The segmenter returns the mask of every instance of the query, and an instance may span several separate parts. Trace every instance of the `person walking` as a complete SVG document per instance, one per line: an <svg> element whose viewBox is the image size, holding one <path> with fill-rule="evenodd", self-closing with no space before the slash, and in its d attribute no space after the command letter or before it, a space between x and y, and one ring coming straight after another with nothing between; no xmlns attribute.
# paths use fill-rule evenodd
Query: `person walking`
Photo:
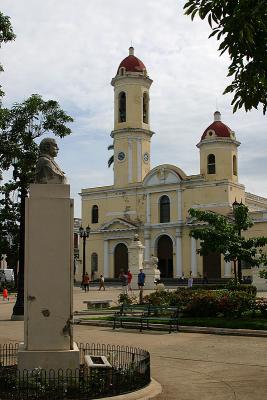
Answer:
<svg viewBox="0 0 267 400"><path fill-rule="evenodd" d="M86 291L89 291L89 287L90 279L88 273L86 272L83 278L83 287L86 293Z"/></svg>
<svg viewBox="0 0 267 400"><path fill-rule="evenodd" d="M102 287L105 292L104 276L101 274L100 277L99 285L99 289L97 290L101 291Z"/></svg>
<svg viewBox="0 0 267 400"><path fill-rule="evenodd" d="M140 269L140 271L138 275L138 280L137 284L138 282L139 294L139 303L142 304L143 302L143 290L145 283L145 276L146 278L144 271L143 273L143 269Z"/></svg>
<svg viewBox="0 0 267 400"><path fill-rule="evenodd" d="M128 282L128 275L123 271L125 270L121 270L120 276L119 277L121 281L122 286L122 290L123 294L127 294Z"/></svg>
<svg viewBox="0 0 267 400"><path fill-rule="evenodd" d="M128 270L127 276L128 290L132 291L131 284L132 278L132 274L130 270Z"/></svg>

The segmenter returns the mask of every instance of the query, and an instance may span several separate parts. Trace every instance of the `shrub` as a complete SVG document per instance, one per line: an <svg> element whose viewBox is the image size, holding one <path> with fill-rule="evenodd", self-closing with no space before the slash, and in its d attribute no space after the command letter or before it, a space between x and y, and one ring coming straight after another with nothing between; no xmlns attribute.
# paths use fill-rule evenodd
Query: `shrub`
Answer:
<svg viewBox="0 0 267 400"><path fill-rule="evenodd" d="M249 293L241 291L228 291L223 294L218 300L218 312L222 314L227 318L232 317L240 317L244 312L254 310L255 308L255 296Z"/></svg>
<svg viewBox="0 0 267 400"><path fill-rule="evenodd" d="M255 296L245 289L237 290L236 291L223 289L219 290L196 290L189 288L180 288L173 292L164 291L162 292L154 292L149 295L145 296L145 302L155 305L170 306L177 306L183 312L189 316L198 317L212 317L220 314L226 317L233 317L240 316L245 312L255 310L256 302Z"/></svg>
<svg viewBox="0 0 267 400"><path fill-rule="evenodd" d="M167 306L170 305L171 292L170 292L163 290L159 290L161 291L156 291L151 293L143 298L144 303L151 303L151 304L156 306L157 305Z"/></svg>
<svg viewBox="0 0 267 400"><path fill-rule="evenodd" d="M237 283L237 285L234 280L230 280L226 286L224 287L227 289L233 291L241 291L254 295L254 297L256 297L257 291L257 287L250 284L241 284Z"/></svg>
<svg viewBox="0 0 267 400"><path fill-rule="evenodd" d="M191 301L185 306L184 311L189 315L195 317L208 317L215 316L218 312L218 305L217 307L218 299L218 295L216 292L212 291L196 291L193 295Z"/></svg>
<svg viewBox="0 0 267 400"><path fill-rule="evenodd" d="M129 296L129 294L125 293L120 293L118 297L118 300L119 304L133 304L137 303L137 297L134 295Z"/></svg>
<svg viewBox="0 0 267 400"><path fill-rule="evenodd" d="M256 310L259 310L261 313L263 317L267 317L267 298L258 298L256 301Z"/></svg>
<svg viewBox="0 0 267 400"><path fill-rule="evenodd" d="M15 287L15 283L13 282L1 282L0 285L0 292L2 292L4 288L7 288L8 292L14 292L16 291Z"/></svg>

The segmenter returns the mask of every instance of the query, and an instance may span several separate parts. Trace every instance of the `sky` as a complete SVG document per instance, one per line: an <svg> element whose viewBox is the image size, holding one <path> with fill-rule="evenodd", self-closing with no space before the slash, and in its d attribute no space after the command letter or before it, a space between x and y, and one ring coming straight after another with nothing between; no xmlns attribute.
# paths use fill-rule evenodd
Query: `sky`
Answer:
<svg viewBox="0 0 267 400"><path fill-rule="evenodd" d="M71 194L75 201L75 217L81 217L81 200L79 194L82 188L86 188L113 184L113 169L106 166L111 153L106 147L113 142L109 134L113 129L113 89L110 84L120 63L128 54L128 49L132 44L135 49L135 55L143 61L153 82L150 92L150 129L156 133L152 138L151 149L151 168L164 163L177 165L188 175L199 173L199 151L196 147L204 130L213 122L213 114L218 108L222 115L222 121L235 131L237 139L242 143L239 149L239 182L244 184L248 192L267 197L266 119L261 109L250 112L239 111L233 115L230 95L222 95L224 88L231 82L226 73L229 62L228 55L220 57L217 50L219 43L214 39L208 39L209 27L207 22L185 16L183 10L184 0L137 0L130 2L123 0L1 0L1 12L11 17L12 26L17 36L14 42L2 45L1 60L5 70L1 75L1 84L6 94L3 106L9 106L17 102L21 102L34 93L40 94L45 100L54 99L76 121L71 124L72 134L64 139L57 139L60 150L56 161L65 172L71 187Z"/></svg>

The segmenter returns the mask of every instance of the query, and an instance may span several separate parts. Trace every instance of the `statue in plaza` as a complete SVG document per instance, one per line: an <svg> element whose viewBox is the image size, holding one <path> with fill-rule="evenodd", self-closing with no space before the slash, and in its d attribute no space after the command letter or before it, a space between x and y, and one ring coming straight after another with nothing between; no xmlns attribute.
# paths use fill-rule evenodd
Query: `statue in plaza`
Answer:
<svg viewBox="0 0 267 400"><path fill-rule="evenodd" d="M39 152L40 152L36 167L35 183L40 184L66 184L66 178L64 173L57 164L54 160L54 157L56 157L59 149L56 142L54 138L46 138L41 141L39 148Z"/></svg>

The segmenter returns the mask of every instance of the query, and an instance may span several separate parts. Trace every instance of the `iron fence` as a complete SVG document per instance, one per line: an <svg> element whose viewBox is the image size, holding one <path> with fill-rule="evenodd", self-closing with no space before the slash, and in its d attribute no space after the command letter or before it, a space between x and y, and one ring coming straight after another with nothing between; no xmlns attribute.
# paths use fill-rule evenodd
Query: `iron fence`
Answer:
<svg viewBox="0 0 267 400"><path fill-rule="evenodd" d="M142 349L125 346L92 344L78 344L80 355L80 368L75 370L71 369L67 370L45 370L38 368L31 370L19 370L17 366L17 360L18 344L13 344L0 345L0 400L33 400L94 399L122 394L137 390L149 384L150 380L150 356L148 352ZM85 355L96 356L105 356L110 364L110 368L88 368L85 362Z"/></svg>

